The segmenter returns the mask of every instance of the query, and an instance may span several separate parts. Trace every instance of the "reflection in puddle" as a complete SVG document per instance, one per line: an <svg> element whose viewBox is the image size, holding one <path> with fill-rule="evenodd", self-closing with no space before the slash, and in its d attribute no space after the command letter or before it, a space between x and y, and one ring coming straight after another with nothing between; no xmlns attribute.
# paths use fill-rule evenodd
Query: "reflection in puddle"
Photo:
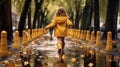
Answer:
<svg viewBox="0 0 120 67"><path fill-rule="evenodd" d="M36 46L38 50L40 50L41 51L43 55L47 56L47 58L43 59L42 62L43 65L47 65L49 67L54 67L52 66L57 67L90 67L87 65L91 65L93 67L119 67L119 57L113 55L108 53L109 54L102 52L104 51L99 51L97 52L95 51L91 48L85 45L83 46L80 45L82 44L76 45L75 44L77 43L73 43L73 41L69 39L68 42L66 39L66 45L68 46L65 46L64 53L65 51L64 55L65 53L64 57L64 61L60 62L59 60L60 60L58 53L57 46L55 45L56 43L56 41L53 37L53 41L49 41L49 42L44 41L44 43L38 46ZM73 58L75 59L72 59Z"/></svg>

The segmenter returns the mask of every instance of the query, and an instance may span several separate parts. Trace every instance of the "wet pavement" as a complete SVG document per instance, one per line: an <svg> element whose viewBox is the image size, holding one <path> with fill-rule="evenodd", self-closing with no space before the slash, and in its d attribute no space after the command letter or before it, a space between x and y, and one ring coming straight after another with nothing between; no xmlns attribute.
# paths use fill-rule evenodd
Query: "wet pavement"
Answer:
<svg viewBox="0 0 120 67"><path fill-rule="evenodd" d="M64 50L65 52L65 57L64 61L66 62L68 67L88 67L88 64L91 63L95 64L97 66L92 66L95 67L109 67L110 64L112 66L114 63L111 62L115 60L115 64L114 67L119 67L120 63L119 59L120 55L119 50L110 52L107 52L103 50L103 53L99 53L99 51L97 55L96 49L98 49L97 47L90 44L85 41L79 40L75 38L69 36L65 38L65 45L66 45ZM55 38L54 36L52 41L50 41L50 37L49 34L47 34L37 39L37 42L40 44L35 43L37 44L31 47L33 47L37 50L39 50L42 54L44 58L43 60L42 58L42 64L45 65L43 64L47 63L48 67L53 67L53 65L57 60L58 62L59 57L57 47L56 45L57 41L56 36ZM94 51L95 52L94 57L91 57L91 55L86 54L89 53L90 49L86 50L86 49L81 48L82 44L81 42L83 42L85 44L89 45ZM72 59L74 58L77 60L74 62L70 60ZM107 53L108 54L112 57L108 58L106 57L108 57ZM106 47L104 47L99 48L102 49ZM117 59L113 59L114 56ZM95 58L97 57L98 59ZM108 62L106 61L109 60ZM107 63L109 64L106 64Z"/></svg>
<svg viewBox="0 0 120 67"><path fill-rule="evenodd" d="M33 47L37 50L38 50L46 57L42 60L42 64L47 63L48 65L48 67L53 67L53 64L57 61L58 61L59 58L57 46L56 45L57 41L56 37L53 36L53 40L51 42L49 34L47 34L37 39L37 42L41 43L38 45L38 44L31 46ZM65 54L65 59L64 60L67 64L68 67L73 67L73 65L76 64L71 61L72 58L75 58L76 54L78 54L78 56L79 54L78 59L80 59L80 53L76 53L75 52L75 51L79 52L81 51L77 51L79 48L76 49L77 45L76 47L74 42L71 42L70 37L66 37L65 40L65 45L66 45L64 50L65 52L64 56ZM82 58L79 62L80 66L81 67L83 67L83 62Z"/></svg>

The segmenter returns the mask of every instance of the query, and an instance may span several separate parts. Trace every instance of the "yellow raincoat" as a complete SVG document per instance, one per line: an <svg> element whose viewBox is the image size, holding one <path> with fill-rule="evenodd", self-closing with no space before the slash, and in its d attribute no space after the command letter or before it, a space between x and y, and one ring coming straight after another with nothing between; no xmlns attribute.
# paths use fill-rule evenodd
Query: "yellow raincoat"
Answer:
<svg viewBox="0 0 120 67"><path fill-rule="evenodd" d="M69 17L59 16L61 17L57 17L53 18L53 19L50 24L45 27L47 29L53 27L54 27L54 36L59 37L63 37L67 36L67 26L73 25L72 24L72 22L67 18Z"/></svg>

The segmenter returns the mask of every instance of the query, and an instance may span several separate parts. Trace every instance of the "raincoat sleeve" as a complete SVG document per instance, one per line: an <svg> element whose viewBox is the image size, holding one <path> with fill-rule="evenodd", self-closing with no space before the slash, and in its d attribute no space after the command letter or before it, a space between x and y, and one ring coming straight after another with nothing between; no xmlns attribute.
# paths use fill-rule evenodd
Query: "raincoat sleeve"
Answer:
<svg viewBox="0 0 120 67"><path fill-rule="evenodd" d="M47 29L48 29L55 26L56 24L55 20L52 20L50 24L45 27Z"/></svg>
<svg viewBox="0 0 120 67"><path fill-rule="evenodd" d="M72 22L68 19L67 20L67 24L68 26L72 26Z"/></svg>

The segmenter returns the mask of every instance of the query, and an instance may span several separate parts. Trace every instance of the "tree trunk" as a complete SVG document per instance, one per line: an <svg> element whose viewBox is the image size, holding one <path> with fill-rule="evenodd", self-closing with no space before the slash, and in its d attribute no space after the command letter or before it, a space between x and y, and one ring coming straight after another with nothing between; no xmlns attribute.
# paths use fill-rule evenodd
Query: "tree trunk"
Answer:
<svg viewBox="0 0 120 67"><path fill-rule="evenodd" d="M74 11L71 11L70 14L70 18L73 23L74 21Z"/></svg>
<svg viewBox="0 0 120 67"><path fill-rule="evenodd" d="M79 29L79 27L80 15L79 10L76 10L76 14L75 23L75 29Z"/></svg>
<svg viewBox="0 0 120 67"><path fill-rule="evenodd" d="M42 10L40 10L39 19L39 27L42 28L42 16L41 13L42 15Z"/></svg>
<svg viewBox="0 0 120 67"><path fill-rule="evenodd" d="M75 3L76 4L75 7L76 11L75 22L75 26L73 26L77 29L79 29L79 25L81 13L80 8L81 10L80 5L81 0L80 2L80 0L76 0Z"/></svg>
<svg viewBox="0 0 120 67"><path fill-rule="evenodd" d="M47 5L46 7L43 11L42 16L43 21L42 22L43 28L44 28L48 20L47 18L46 18L49 11L47 9ZM46 14L45 15L45 13L46 13Z"/></svg>
<svg viewBox="0 0 120 67"><path fill-rule="evenodd" d="M44 1L45 0L40 0L40 2L37 1L39 0L35 0L35 10L33 22L33 27L31 28L35 29L36 27L36 22L38 18L39 14L38 16L39 13L40 8L41 9L42 4Z"/></svg>
<svg viewBox="0 0 120 67"><path fill-rule="evenodd" d="M19 26L18 25L19 36L22 37L22 33L25 28L26 19L28 12L31 1L32 0L25 0L24 6L20 17Z"/></svg>
<svg viewBox="0 0 120 67"><path fill-rule="evenodd" d="M11 42L13 37L12 26L12 19L11 6L11 0L3 0L0 5L0 32L3 30L7 31L7 35L8 43L8 45L10 41Z"/></svg>
<svg viewBox="0 0 120 67"><path fill-rule="evenodd" d="M38 15L39 9L36 5L34 16L33 23L33 27L31 28L35 29L36 27L36 22L38 18Z"/></svg>
<svg viewBox="0 0 120 67"><path fill-rule="evenodd" d="M44 18L44 13L41 9L41 15L40 13L41 19L41 23L40 27L43 28Z"/></svg>
<svg viewBox="0 0 120 67"><path fill-rule="evenodd" d="M88 3L90 2L87 2L88 0L86 2L86 6L84 8L82 18L81 25L81 29L84 30L88 30L89 28L90 26L91 28L91 20L92 18L93 8L91 4L93 2Z"/></svg>
<svg viewBox="0 0 120 67"><path fill-rule="evenodd" d="M94 0L94 28L95 34L96 36L96 32L100 30L100 26L98 25L100 25L99 18L99 0Z"/></svg>
<svg viewBox="0 0 120 67"><path fill-rule="evenodd" d="M38 17L38 23L37 28L40 28L40 22L41 24L40 19L40 12L37 14L39 14Z"/></svg>
<svg viewBox="0 0 120 67"><path fill-rule="evenodd" d="M30 7L28 14L28 29L31 29L31 9Z"/></svg>
<svg viewBox="0 0 120 67"><path fill-rule="evenodd" d="M118 12L119 4L119 0L108 0L107 14L106 19L105 26L105 30L102 38L105 39L107 38L107 32L110 31L112 32L112 39L117 39L118 38L117 33L117 20Z"/></svg>

